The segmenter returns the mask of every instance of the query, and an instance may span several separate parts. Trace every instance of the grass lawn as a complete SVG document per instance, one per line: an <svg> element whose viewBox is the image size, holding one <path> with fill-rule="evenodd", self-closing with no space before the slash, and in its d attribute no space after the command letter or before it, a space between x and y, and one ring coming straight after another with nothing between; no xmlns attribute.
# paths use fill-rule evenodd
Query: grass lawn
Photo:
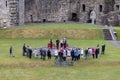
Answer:
<svg viewBox="0 0 120 80"><path fill-rule="evenodd" d="M103 40L76 40L68 39L68 43L72 46L83 48L92 47L96 47L97 44L101 44L105 43L107 47L106 52L104 56L103 55L98 59L92 59L92 58L88 60L81 59L80 61L74 62L74 66L72 67L55 67L54 64L54 58L51 59L53 60L49 60L43 61L39 59L31 59L31 60L27 58L22 56L22 47L23 43L25 43L29 45L33 48L34 48L47 45L47 44L49 40L47 39L1 39L0 42L1 46L0 51L0 78L3 80L41 80L39 79L44 80L75 80L73 79L82 80L80 79L85 80L108 80L106 79L113 80L119 80L119 76L120 70L119 68L120 64L120 60L119 62L120 57L119 52L120 54L120 50L116 48L107 42ZM10 57L8 51L9 53L9 47L11 44L14 48L14 53L15 57L13 58Z"/></svg>
<svg viewBox="0 0 120 80"><path fill-rule="evenodd" d="M115 32L117 32L117 36L119 37L116 39L120 41L120 27L115 27Z"/></svg>
<svg viewBox="0 0 120 80"><path fill-rule="evenodd" d="M70 23L64 23L60 24L62 23L58 23L54 24L56 23L50 24L52 23L44 24L45 23L39 25L37 24L30 24L23 26L21 26L18 28L22 28L26 29L24 28L28 29L28 27L33 29L37 29L35 28L40 29L63 29L61 30L65 29L63 30L68 29L98 29L100 28L95 25L89 24L84 24Z"/></svg>
<svg viewBox="0 0 120 80"><path fill-rule="evenodd" d="M42 39L40 38L44 39L42 38L46 39L55 38L55 39L57 38L61 38L61 39L65 37L71 39L89 39L87 40L91 39L95 39L100 40L98 39L103 39L103 36L101 35L102 33L100 29L96 25L84 24L30 24L32 25L28 25L17 28L3 29L0 30L0 38L13 38L11 39L19 38L23 38L32 39L30 38L34 39L32 38L36 39L37 38Z"/></svg>
<svg viewBox="0 0 120 80"><path fill-rule="evenodd" d="M96 25L80 24L41 24L39 25L33 24L25 26L16 28L5 29L1 29L0 32L0 79L3 80L119 80L120 76L119 77L120 71L120 50L116 48L112 45L103 39L103 37L101 31ZM67 42L68 42L70 46L82 48L86 48L91 47L95 48L97 44L102 45L102 44L106 44L106 48L105 55L101 55L99 59L93 59L91 58L87 60L82 59L78 61L74 62L74 66L70 67L58 67L54 66L54 58L51 60L42 61L41 59L33 59L35 58L29 59L27 58L22 56L22 47L24 43L31 46L32 48L36 48L44 46L47 46L48 42L52 35L53 41L54 43L56 39L57 38L62 39L67 36ZM9 46L13 46L14 52L15 57L10 57L9 54ZM63 30L63 33L62 31L57 33L56 31L61 31L59 30ZM75 35L79 36L79 38L76 38ZM58 37L56 37L60 35L62 36ZM47 32L47 34L44 33Z"/></svg>

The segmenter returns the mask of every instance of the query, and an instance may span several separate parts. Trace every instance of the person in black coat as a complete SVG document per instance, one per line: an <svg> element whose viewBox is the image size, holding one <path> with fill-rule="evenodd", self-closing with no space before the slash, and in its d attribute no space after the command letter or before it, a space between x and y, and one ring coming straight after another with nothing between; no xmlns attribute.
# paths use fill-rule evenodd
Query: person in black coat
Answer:
<svg viewBox="0 0 120 80"><path fill-rule="evenodd" d="M11 45L9 51L11 57L15 57L13 55L13 47Z"/></svg>
<svg viewBox="0 0 120 80"><path fill-rule="evenodd" d="M30 48L28 48L29 54L28 52L29 55L30 60L32 57L32 49Z"/></svg>
<svg viewBox="0 0 120 80"><path fill-rule="evenodd" d="M26 50L26 57L29 57L29 46L27 45L25 52Z"/></svg>
<svg viewBox="0 0 120 80"><path fill-rule="evenodd" d="M71 53L72 62L75 58L74 51L72 48Z"/></svg>
<svg viewBox="0 0 120 80"><path fill-rule="evenodd" d="M66 49L67 41L65 37L63 41L64 49Z"/></svg>
<svg viewBox="0 0 120 80"><path fill-rule="evenodd" d="M43 51L44 50L40 49L40 53L41 57L40 59L43 59Z"/></svg>
<svg viewBox="0 0 120 80"><path fill-rule="evenodd" d="M58 38L56 41L56 48L59 49L59 44L60 42Z"/></svg>
<svg viewBox="0 0 120 80"><path fill-rule="evenodd" d="M96 59L98 58L100 50L99 45L98 45L95 51Z"/></svg>
<svg viewBox="0 0 120 80"><path fill-rule="evenodd" d="M23 48L23 56L25 56L26 51L26 47L24 43Z"/></svg>
<svg viewBox="0 0 120 80"><path fill-rule="evenodd" d="M86 48L85 51L85 60L89 59L88 58L88 48Z"/></svg>
<svg viewBox="0 0 120 80"><path fill-rule="evenodd" d="M106 47L104 43L102 46L102 49L101 54L103 54L104 56L105 51L105 47Z"/></svg>
<svg viewBox="0 0 120 80"><path fill-rule="evenodd" d="M43 50L43 55L42 53L43 59L44 62L46 58L46 50Z"/></svg>
<svg viewBox="0 0 120 80"><path fill-rule="evenodd" d="M52 45L53 43L52 39L50 39L50 49L52 49Z"/></svg>
<svg viewBox="0 0 120 80"><path fill-rule="evenodd" d="M51 59L51 52L49 48L47 52L48 59Z"/></svg>

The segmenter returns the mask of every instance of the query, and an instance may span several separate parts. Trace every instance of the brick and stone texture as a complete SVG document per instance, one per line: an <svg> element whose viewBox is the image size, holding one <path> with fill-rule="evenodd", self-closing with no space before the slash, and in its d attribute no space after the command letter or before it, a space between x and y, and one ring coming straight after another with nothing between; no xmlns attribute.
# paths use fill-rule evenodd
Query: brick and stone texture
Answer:
<svg viewBox="0 0 120 80"><path fill-rule="evenodd" d="M1 1L0 6L0 26L2 27L6 25L8 27L16 26L25 24L26 23L35 23L52 22L66 22L71 21L83 23L89 23L91 21L90 18L90 14L92 10L94 10L96 14L96 23L100 23L105 24L103 20L107 20L105 19L110 18L107 16L111 14L110 13L114 12L114 14L117 13L117 19L115 19L116 17L112 20L116 22L116 23L119 22L120 18L119 17L118 11L120 11L120 0L0 0ZM113 16L109 16L111 17ZM119 23L118 24L119 26Z"/></svg>

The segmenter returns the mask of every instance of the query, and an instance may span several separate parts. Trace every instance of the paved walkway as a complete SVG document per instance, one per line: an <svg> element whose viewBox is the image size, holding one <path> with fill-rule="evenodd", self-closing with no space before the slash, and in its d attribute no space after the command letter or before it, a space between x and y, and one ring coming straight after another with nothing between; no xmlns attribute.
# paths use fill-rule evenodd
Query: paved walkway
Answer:
<svg viewBox="0 0 120 80"><path fill-rule="evenodd" d="M120 49L120 42L118 41L112 40L107 42L109 42L109 43Z"/></svg>
<svg viewBox="0 0 120 80"><path fill-rule="evenodd" d="M120 49L120 41L114 40L107 40L109 43ZM105 27L101 25L97 25L102 29L105 29L110 27Z"/></svg>

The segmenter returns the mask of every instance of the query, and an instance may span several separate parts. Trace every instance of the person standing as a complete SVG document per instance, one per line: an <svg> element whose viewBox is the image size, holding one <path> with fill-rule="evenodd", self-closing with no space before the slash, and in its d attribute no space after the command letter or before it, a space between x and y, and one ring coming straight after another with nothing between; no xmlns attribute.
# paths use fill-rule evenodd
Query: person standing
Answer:
<svg viewBox="0 0 120 80"><path fill-rule="evenodd" d="M59 49L59 44L60 42L58 38L56 41L56 48Z"/></svg>
<svg viewBox="0 0 120 80"><path fill-rule="evenodd" d="M43 59L43 51L44 53L43 49L40 49L40 55L41 55L40 59Z"/></svg>
<svg viewBox="0 0 120 80"><path fill-rule="evenodd" d="M100 53L99 45L97 45L97 47L95 51L96 59L99 57L99 51Z"/></svg>
<svg viewBox="0 0 120 80"><path fill-rule="evenodd" d="M63 41L64 49L66 49L66 47L67 41L65 37Z"/></svg>
<svg viewBox="0 0 120 80"><path fill-rule="evenodd" d="M29 57L31 60L32 56L32 50L29 46L28 50L29 52Z"/></svg>
<svg viewBox="0 0 120 80"><path fill-rule="evenodd" d="M11 57L15 57L13 55L13 47L11 45L9 51Z"/></svg>
<svg viewBox="0 0 120 80"><path fill-rule="evenodd" d="M74 51L75 61L79 60L78 59L78 54L79 56L78 51L78 50L77 47Z"/></svg>
<svg viewBox="0 0 120 80"><path fill-rule="evenodd" d="M52 45L53 43L52 39L50 39L50 49L52 49Z"/></svg>
<svg viewBox="0 0 120 80"><path fill-rule="evenodd" d="M93 60L95 55L95 50L96 49L92 48L92 54Z"/></svg>
<svg viewBox="0 0 120 80"><path fill-rule="evenodd" d="M46 50L43 50L43 55L42 53L43 57L43 61L45 61L46 57Z"/></svg>
<svg viewBox="0 0 120 80"><path fill-rule="evenodd" d="M24 43L23 48L23 56L25 56L26 50L26 45Z"/></svg>
<svg viewBox="0 0 120 80"><path fill-rule="evenodd" d="M81 52L80 56L83 57L84 57L84 51L82 47L80 51L81 51L80 54Z"/></svg>
<svg viewBox="0 0 120 80"><path fill-rule="evenodd" d="M72 49L70 53L71 53L71 56L73 62L75 58L74 52L74 49Z"/></svg>
<svg viewBox="0 0 120 80"><path fill-rule="evenodd" d="M51 52L49 48L47 52L48 59L51 59Z"/></svg>
<svg viewBox="0 0 120 80"><path fill-rule="evenodd" d="M102 46L102 49L101 54L104 55L105 51L105 47L106 47L104 43Z"/></svg>
<svg viewBox="0 0 120 80"><path fill-rule="evenodd" d="M89 59L88 58L88 48L86 48L85 51L85 60Z"/></svg>
<svg viewBox="0 0 120 80"><path fill-rule="evenodd" d="M67 50L65 49L64 48L63 55L63 60L66 61L67 54Z"/></svg>
<svg viewBox="0 0 120 80"><path fill-rule="evenodd" d="M60 40L60 46L62 49L63 45L63 40Z"/></svg>
<svg viewBox="0 0 120 80"><path fill-rule="evenodd" d="M55 60L59 59L58 58L58 52L57 48L54 52Z"/></svg>
<svg viewBox="0 0 120 80"><path fill-rule="evenodd" d="M59 61L63 61L63 54L64 50L65 49L61 48L58 54L59 58Z"/></svg>

